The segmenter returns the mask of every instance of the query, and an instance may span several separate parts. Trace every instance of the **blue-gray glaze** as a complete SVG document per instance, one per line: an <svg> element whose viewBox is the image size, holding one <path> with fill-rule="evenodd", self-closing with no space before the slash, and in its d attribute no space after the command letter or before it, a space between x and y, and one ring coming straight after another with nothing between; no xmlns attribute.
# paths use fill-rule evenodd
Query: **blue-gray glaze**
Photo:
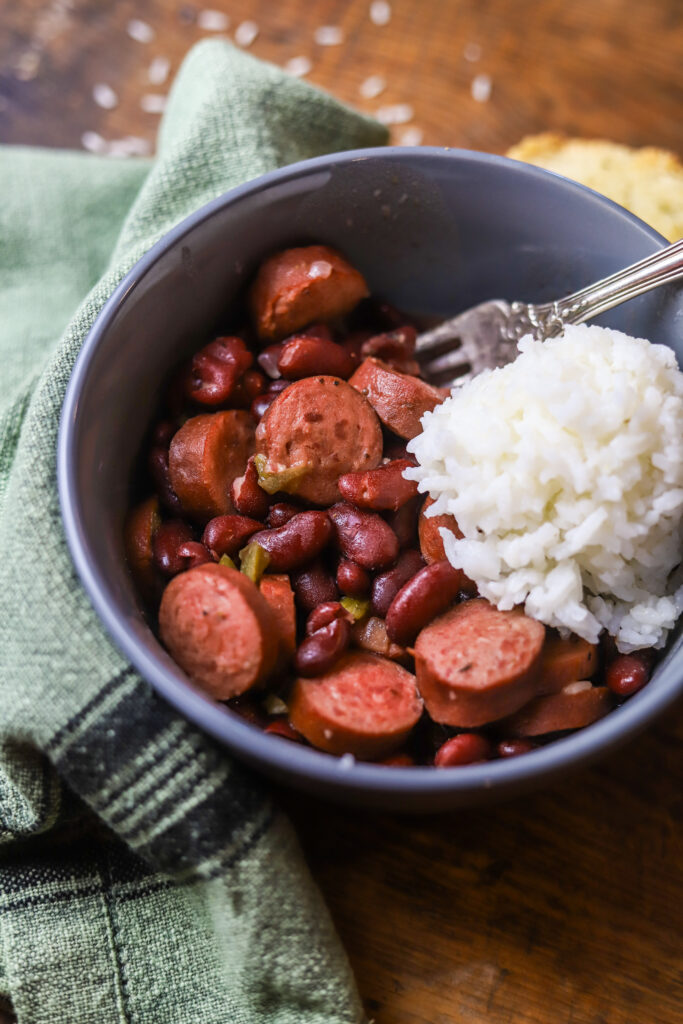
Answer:
<svg viewBox="0 0 683 1024"><path fill-rule="evenodd" d="M520 758L447 770L422 767L393 769L363 763L344 768L339 759L262 733L196 689L165 652L143 619L123 557L121 527L129 497L131 466L155 407L165 373L209 334L264 254L281 246L317 240L337 246L366 276L373 292L414 313L447 315L491 297L539 301L563 295L643 257L665 244L656 232L613 203L561 177L504 158L463 151L421 148L365 150L319 158L269 174L221 196L178 225L139 261L107 302L86 340L74 370L63 409L58 450L58 476L65 531L75 565L93 604L114 640L146 679L177 709L255 767L277 779L336 799L410 811L443 809L510 795L545 783L608 752L639 731L683 693L683 655L680 631L648 687L597 724ZM598 322L675 347L682 363L683 294L671 286L632 301L602 317Z"/></svg>

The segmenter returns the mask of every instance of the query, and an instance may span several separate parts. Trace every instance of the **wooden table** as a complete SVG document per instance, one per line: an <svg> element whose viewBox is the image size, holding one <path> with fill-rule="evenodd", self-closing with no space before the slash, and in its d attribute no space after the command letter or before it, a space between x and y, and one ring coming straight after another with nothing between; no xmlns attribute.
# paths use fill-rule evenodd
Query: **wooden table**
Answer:
<svg viewBox="0 0 683 1024"><path fill-rule="evenodd" d="M683 708L599 766L534 797L496 807L417 819L348 811L301 798L287 799L309 858L347 948L370 1016L379 1024L679 1024L683 1013L681 897L683 878ZM550 129L681 151L683 33L680 0L633 4L625 0L394 0L388 25L373 24L367 0L211 0L211 7L230 11L230 34L245 19L260 26L251 52L279 63L302 56L313 62L308 79L367 111L407 103L414 109L411 121L392 128L395 142L409 129L419 129L424 142L500 152L527 133ZM105 141L136 135L152 148L158 116L140 109L141 96L168 88L149 84L147 73L153 57L169 58L172 73L191 44L204 34L197 25L198 8L181 0L21 0L0 0L0 140L7 142L79 147L84 132L97 132ZM346 41L326 48L313 42L316 27L340 26ZM155 30L152 42L136 42L125 33L130 18L140 18ZM119 97L116 107L106 110L92 102L94 84L109 84ZM382 75L387 85L379 97L363 99L358 88L371 75ZM487 101L473 99L472 82L479 75L473 92L491 90Z"/></svg>

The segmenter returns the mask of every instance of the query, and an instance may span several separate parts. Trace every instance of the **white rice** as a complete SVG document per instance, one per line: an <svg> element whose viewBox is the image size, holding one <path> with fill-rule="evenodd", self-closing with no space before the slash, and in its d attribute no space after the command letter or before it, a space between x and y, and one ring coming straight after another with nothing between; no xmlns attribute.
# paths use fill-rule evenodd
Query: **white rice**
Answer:
<svg viewBox="0 0 683 1024"><path fill-rule="evenodd" d="M683 606L683 587L676 588L672 573L681 560L683 516L683 379L671 349L596 326L569 326L562 337L539 343L526 336L519 344L520 356L509 366L480 374L422 419L423 433L408 444L420 466L405 472L436 500L429 512L453 514L464 536L460 541L449 531L441 530L448 559L476 582L482 595L503 610L522 604L527 615L596 643L602 627L615 637L620 651L663 646Z"/></svg>

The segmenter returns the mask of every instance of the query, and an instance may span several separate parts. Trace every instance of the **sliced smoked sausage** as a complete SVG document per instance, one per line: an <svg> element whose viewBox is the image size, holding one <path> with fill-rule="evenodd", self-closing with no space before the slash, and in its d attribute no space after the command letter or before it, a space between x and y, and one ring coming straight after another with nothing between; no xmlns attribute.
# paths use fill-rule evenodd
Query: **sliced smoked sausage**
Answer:
<svg viewBox="0 0 683 1024"><path fill-rule="evenodd" d="M448 529L459 539L463 536L453 515L445 514L429 517L425 513L434 504L434 500L428 496L421 508L418 523L418 529L420 548L425 562L430 563L446 559L443 540L439 532L442 527Z"/></svg>
<svg viewBox="0 0 683 1024"><path fill-rule="evenodd" d="M539 680L536 692L540 695L558 693L568 684L577 681L589 680L595 673L598 667L598 647L573 634L565 638L551 634L546 639L541 656L539 672Z"/></svg>
<svg viewBox="0 0 683 1024"><path fill-rule="evenodd" d="M430 715L436 722L462 728L477 727L496 720L519 709L535 695L545 630L542 624L516 611L500 611L483 599L475 599L459 604L424 628L417 638L414 651L419 689Z"/></svg>
<svg viewBox="0 0 683 1024"><path fill-rule="evenodd" d="M157 575L154 562L153 539L161 523L158 498L150 497L133 508L126 520L124 528L124 546L126 558L136 583L145 598L149 599L154 595L157 582Z"/></svg>
<svg viewBox="0 0 683 1024"><path fill-rule="evenodd" d="M422 703L416 690L415 677L404 668L380 656L357 652L347 653L329 672L314 678L297 678L290 701L288 714L293 725L313 746L332 754L350 753L359 759L372 760L386 756L399 748L422 715Z"/></svg>
<svg viewBox="0 0 683 1024"><path fill-rule="evenodd" d="M341 379L323 375L296 381L280 393L264 414L256 431L257 452L264 458L263 471L276 489L290 492L307 501L320 505L330 505L342 498L336 482L341 474L375 468L381 460L383 442L381 428L375 412L359 392Z"/></svg>
<svg viewBox="0 0 683 1024"><path fill-rule="evenodd" d="M350 312L369 293L364 277L335 250L327 246L314 245L304 247L290 248L275 254L261 264L249 294L249 304L258 335L263 340L278 340L317 320L326 321Z"/></svg>
<svg viewBox="0 0 683 1024"><path fill-rule="evenodd" d="M365 396L385 426L401 437L408 439L416 436L422 430L420 421L425 412L432 410L444 400L446 393L416 377L398 372L382 361L374 358L367 358L349 379L349 383Z"/></svg>
<svg viewBox="0 0 683 1024"><path fill-rule="evenodd" d="M169 470L171 484L181 503L184 512L194 519L204 523L213 517L234 511L231 496L231 487L234 479L244 474L247 462L254 449L254 423L249 413L240 409L202 414L188 419L172 438L169 453Z"/></svg>
<svg viewBox="0 0 683 1024"><path fill-rule="evenodd" d="M605 715L611 708L610 690L606 687L593 686L587 681L578 681L567 685L561 692L533 699L521 709L501 723L507 734L518 737L534 737L563 731L579 729L589 725Z"/></svg>
<svg viewBox="0 0 683 1024"><path fill-rule="evenodd" d="M272 612L279 643L278 665L284 667L293 656L296 648L296 614L294 594L291 585L289 576L285 574L266 573L260 580L259 588L261 593L266 600Z"/></svg>
<svg viewBox="0 0 683 1024"><path fill-rule="evenodd" d="M175 660L194 682L213 697L223 700L236 696L265 681L275 665L279 644L279 634L270 606L255 584L237 570L214 563L207 563L174 577L164 590L159 613L159 627L162 640Z"/></svg>

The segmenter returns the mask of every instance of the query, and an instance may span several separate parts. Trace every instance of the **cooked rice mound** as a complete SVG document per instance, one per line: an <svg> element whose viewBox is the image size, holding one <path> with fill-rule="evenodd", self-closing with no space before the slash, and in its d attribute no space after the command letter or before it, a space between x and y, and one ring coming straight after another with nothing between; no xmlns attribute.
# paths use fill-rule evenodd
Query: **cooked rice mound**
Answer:
<svg viewBox="0 0 683 1024"><path fill-rule="evenodd" d="M672 573L681 559L683 515L683 378L671 349L596 326L573 326L560 337L539 344L527 336L519 344L520 356L506 367L482 373L422 418L423 430L409 445L420 466L405 472L435 499L429 514L452 513L464 535L462 540L442 529L447 558L476 582L482 595L503 610L522 604L527 614L549 625L596 642L603 626L615 638L622 653L647 646L662 647L683 606L683 586L677 592Z"/></svg>

